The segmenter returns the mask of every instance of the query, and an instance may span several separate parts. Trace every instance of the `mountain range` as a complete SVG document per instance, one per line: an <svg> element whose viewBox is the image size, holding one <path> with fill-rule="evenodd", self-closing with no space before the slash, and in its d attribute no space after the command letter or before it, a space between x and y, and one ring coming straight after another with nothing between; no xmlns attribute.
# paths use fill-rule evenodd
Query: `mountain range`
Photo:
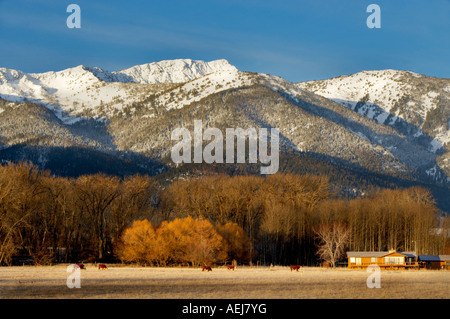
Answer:
<svg viewBox="0 0 450 319"><path fill-rule="evenodd" d="M434 194L442 211L450 211L449 195L450 173L450 80L422 75L408 71L388 70L364 71L331 79L294 83L273 75L240 71L226 60L206 62L187 59L178 59L139 65L121 71L109 72L97 67L79 66L55 72L29 73L0 67L0 158L3 162L28 160L59 175L72 176L100 172L121 175L137 173L155 175L165 180L199 172L254 173L260 170L254 164L188 165L176 166L170 160L170 151L175 142L170 139L173 128L184 127L193 130L194 120L202 120L204 127L231 128L277 127L280 131L280 172L327 174L335 184L337 193L347 196L365 195L372 187L392 187L418 185L428 187Z"/></svg>

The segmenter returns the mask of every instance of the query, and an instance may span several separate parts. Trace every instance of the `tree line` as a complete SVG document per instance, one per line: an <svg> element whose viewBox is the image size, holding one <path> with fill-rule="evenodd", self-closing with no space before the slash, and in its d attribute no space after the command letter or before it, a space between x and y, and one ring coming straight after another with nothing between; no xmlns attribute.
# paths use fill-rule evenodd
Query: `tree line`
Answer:
<svg viewBox="0 0 450 319"><path fill-rule="evenodd" d="M435 229L449 229L449 217L439 217L435 202L427 189L418 187L402 189L383 189L352 200L337 197L331 190L332 186L325 176L280 174L265 176L254 175L238 176L218 175L176 180L162 186L154 177L135 175L122 178L103 174L85 175L77 178L55 177L48 171L42 171L31 163L0 165L0 264L11 264L25 256L30 256L35 264L84 261L119 261L161 265L183 264L196 265L206 262L224 263L233 260L242 263L313 265L321 261L318 233L320 226L335 223L345 226L350 232L345 250L417 250L422 254L442 254L449 246L449 240L444 232Z"/></svg>

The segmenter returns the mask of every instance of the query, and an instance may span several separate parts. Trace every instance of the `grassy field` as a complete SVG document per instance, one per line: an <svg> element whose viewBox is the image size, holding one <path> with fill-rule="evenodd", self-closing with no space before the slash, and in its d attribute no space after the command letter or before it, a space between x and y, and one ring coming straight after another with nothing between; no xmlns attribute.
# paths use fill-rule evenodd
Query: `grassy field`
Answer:
<svg viewBox="0 0 450 319"><path fill-rule="evenodd" d="M188 268L161 268L118 266L111 266L106 270L98 270L95 265L87 264L87 270L81 270L80 288L68 288L66 282L71 273L67 272L67 265L0 267L0 298L134 298L185 299L189 298L205 299L209 298L248 299L279 299L326 298L337 299L362 298L366 299L417 298L450 299L450 271L411 270L405 271L381 271L381 288L368 288L366 282L370 274L363 270L305 268L300 272L290 272L289 267L259 268L239 267L234 271L223 268L213 268L212 272L204 272L200 269Z"/></svg>

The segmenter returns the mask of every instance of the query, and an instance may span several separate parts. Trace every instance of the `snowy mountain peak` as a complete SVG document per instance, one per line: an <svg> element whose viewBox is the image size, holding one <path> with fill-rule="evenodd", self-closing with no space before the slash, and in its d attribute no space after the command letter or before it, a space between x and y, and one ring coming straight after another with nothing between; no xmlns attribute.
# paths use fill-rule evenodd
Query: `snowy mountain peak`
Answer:
<svg viewBox="0 0 450 319"><path fill-rule="evenodd" d="M209 62L187 59L177 59L175 60L167 60L139 65L120 71L114 73L116 76L127 77L135 83L149 84L147 83L184 83L211 73L222 71L237 71L237 69L224 59Z"/></svg>
<svg viewBox="0 0 450 319"><path fill-rule="evenodd" d="M365 71L346 76L342 76L326 80L304 82L296 84L301 88L307 90L339 103L382 124L389 125L401 130L403 134L411 134L415 137L419 137L426 133L435 140L431 148L435 151L441 148L445 144L450 142L450 132L446 118L450 99L450 93L447 89L450 85L450 80L437 78L423 75L409 71L389 70Z"/></svg>
<svg viewBox="0 0 450 319"><path fill-rule="evenodd" d="M450 80L419 75L411 72L394 70L366 71L327 80L293 83L280 77L259 73L241 72L224 59L209 62L187 59L177 59L138 65L124 70L112 72L99 68L81 65L56 72L28 73L0 67L0 127L2 143L11 145L37 142L52 145L88 145L96 149L130 151L160 158L167 155L171 128L192 123L194 119L201 118L215 127L229 127L234 122L237 127L253 127L265 125L278 128L283 137L283 146L290 150L320 154L345 161L373 171L410 178L414 172L418 172L417 178L444 183L450 182L448 105L450 100ZM34 105L23 101L31 101L42 105Z"/></svg>
<svg viewBox="0 0 450 319"><path fill-rule="evenodd" d="M0 68L0 98L15 101L29 100L46 104L56 102L63 107L85 102L89 104L95 103L95 99L99 99L99 95L91 95L87 94L90 88L101 86L107 83L133 83L144 84L167 83L184 83L211 74L219 72L228 72L237 73L237 69L224 59L209 62L187 59L178 59L176 60L167 60L139 65L120 71L110 72L97 67L92 67L81 65L59 71L52 71L41 73L26 73L12 69ZM102 96L107 100L112 97Z"/></svg>
<svg viewBox="0 0 450 319"><path fill-rule="evenodd" d="M23 77L24 75L24 73L20 71L11 69L4 68L0 68L0 85L5 83L8 82L16 81Z"/></svg>

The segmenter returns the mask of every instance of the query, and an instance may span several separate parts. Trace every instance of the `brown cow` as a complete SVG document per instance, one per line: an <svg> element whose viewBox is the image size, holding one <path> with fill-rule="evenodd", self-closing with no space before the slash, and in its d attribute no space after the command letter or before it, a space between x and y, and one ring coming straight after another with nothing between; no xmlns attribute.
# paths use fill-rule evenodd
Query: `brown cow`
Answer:
<svg viewBox="0 0 450 319"><path fill-rule="evenodd" d="M212 267L205 265L202 266L202 271L203 271L207 270L208 272L213 270L210 268Z"/></svg>
<svg viewBox="0 0 450 319"><path fill-rule="evenodd" d="M80 269L85 270L86 270L85 265L81 263L76 263L76 264Z"/></svg>
<svg viewBox="0 0 450 319"><path fill-rule="evenodd" d="M296 270L298 272L301 267L297 265L291 265L290 268L291 271Z"/></svg>
<svg viewBox="0 0 450 319"><path fill-rule="evenodd" d="M107 270L107 266L104 264L99 264L98 267L99 271L100 269L103 270Z"/></svg>
<svg viewBox="0 0 450 319"><path fill-rule="evenodd" d="M234 271L235 270L235 266L233 265L228 265L227 268L229 270L233 270Z"/></svg>

